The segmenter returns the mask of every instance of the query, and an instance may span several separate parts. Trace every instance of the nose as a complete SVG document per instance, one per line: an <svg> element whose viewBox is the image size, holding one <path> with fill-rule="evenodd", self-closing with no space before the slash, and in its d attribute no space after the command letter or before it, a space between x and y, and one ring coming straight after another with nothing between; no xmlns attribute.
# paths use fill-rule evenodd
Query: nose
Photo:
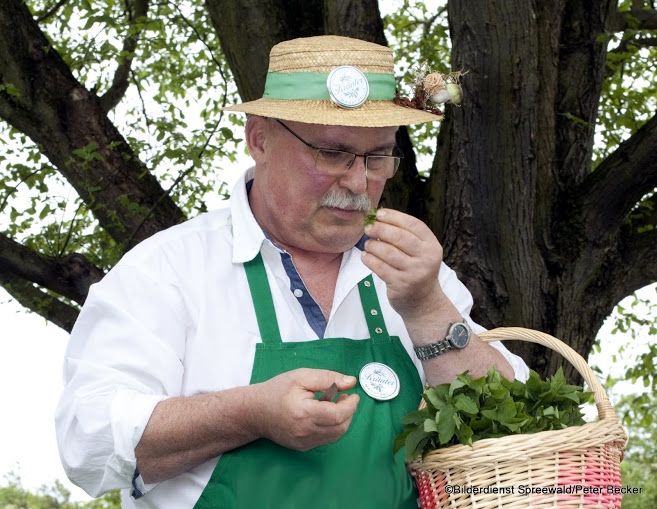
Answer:
<svg viewBox="0 0 657 509"><path fill-rule="evenodd" d="M367 188L367 182L365 162L365 156L356 156L354 160L345 173L340 178L339 182L341 186L346 188L356 194L362 194L366 192Z"/></svg>

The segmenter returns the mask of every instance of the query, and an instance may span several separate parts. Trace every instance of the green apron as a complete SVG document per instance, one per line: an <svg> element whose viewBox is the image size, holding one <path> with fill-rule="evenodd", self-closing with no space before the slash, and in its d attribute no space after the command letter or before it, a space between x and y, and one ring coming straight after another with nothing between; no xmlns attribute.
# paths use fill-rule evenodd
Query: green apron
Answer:
<svg viewBox="0 0 657 509"><path fill-rule="evenodd" d="M367 340L332 338L300 342L282 342L263 261L260 254L253 260L244 264L254 304L262 341L257 344L250 384L263 382L281 373L303 367L327 369L358 377L361 368L369 362L381 362L397 372L401 386L400 393L389 401L377 401L366 394L359 385L347 392L359 394L360 400L348 431L335 442L303 452L287 449L266 439L260 439L222 455L194 508L259 509L356 509L417 509L417 494L404 463L403 449L393 456L392 450L394 438L402 430L401 417L417 409L422 394L422 385L417 370L398 338L388 336L371 275L358 284L370 336Z"/></svg>

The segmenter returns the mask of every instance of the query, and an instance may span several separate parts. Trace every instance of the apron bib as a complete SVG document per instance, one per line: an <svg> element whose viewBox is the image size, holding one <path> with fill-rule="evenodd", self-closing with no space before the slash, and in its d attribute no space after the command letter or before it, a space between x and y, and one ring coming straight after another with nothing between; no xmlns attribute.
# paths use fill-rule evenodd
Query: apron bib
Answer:
<svg viewBox="0 0 657 509"><path fill-rule="evenodd" d="M194 509L214 508L237 509L317 509L417 509L417 493L405 466L403 449L393 456L392 450L394 439L402 430L401 417L417 409L422 394L422 385L417 370L397 337L388 336L371 275L359 283L360 296L370 335L366 340L331 338L300 342L282 342L263 261L259 255L245 266L262 340L257 346L250 384L263 382L281 373L302 367L327 369L358 377L361 367L371 362L381 362L397 372L401 386L399 394L389 401L377 401L366 394L358 384L346 393L359 393L360 400L348 431L335 442L303 452L287 449L266 439L259 439L222 455Z"/></svg>

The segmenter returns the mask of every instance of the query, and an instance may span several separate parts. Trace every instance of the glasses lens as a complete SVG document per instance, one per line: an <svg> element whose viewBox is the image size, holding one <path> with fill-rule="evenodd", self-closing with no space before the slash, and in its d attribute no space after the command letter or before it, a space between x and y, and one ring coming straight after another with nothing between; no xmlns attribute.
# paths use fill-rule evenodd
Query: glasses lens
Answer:
<svg viewBox="0 0 657 509"><path fill-rule="evenodd" d="M369 178L378 179L388 179L392 177L398 169L400 162L400 158L393 156L381 156L371 155L367 157L367 174Z"/></svg>
<svg viewBox="0 0 657 509"><path fill-rule="evenodd" d="M316 160L316 167L319 172L329 175L339 176L345 173L352 165L357 155L352 153L336 150L318 149ZM367 178L374 180L385 180L391 178L397 170L400 164L400 157L394 156L386 156L366 155Z"/></svg>
<svg viewBox="0 0 657 509"><path fill-rule="evenodd" d="M355 155L350 153L336 150L319 149L317 153L316 164L317 170L323 173L331 175L340 175L346 172L351 166L355 158Z"/></svg>

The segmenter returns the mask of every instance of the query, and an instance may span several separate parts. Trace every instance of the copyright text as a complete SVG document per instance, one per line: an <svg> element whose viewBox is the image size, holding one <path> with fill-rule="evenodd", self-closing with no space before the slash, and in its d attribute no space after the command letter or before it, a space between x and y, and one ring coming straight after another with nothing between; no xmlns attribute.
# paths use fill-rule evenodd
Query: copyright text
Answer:
<svg viewBox="0 0 657 509"><path fill-rule="evenodd" d="M528 485L506 486L487 486L483 487L471 485L453 485L449 484L445 486L445 493L450 494L470 494L474 495L483 494L513 494L518 493L522 495L543 495L564 494L577 495L581 494L586 495L592 495L613 494L617 495L634 494L642 494L643 487L636 487L627 485L619 487L614 485L598 486L575 485L542 486L540 487Z"/></svg>

